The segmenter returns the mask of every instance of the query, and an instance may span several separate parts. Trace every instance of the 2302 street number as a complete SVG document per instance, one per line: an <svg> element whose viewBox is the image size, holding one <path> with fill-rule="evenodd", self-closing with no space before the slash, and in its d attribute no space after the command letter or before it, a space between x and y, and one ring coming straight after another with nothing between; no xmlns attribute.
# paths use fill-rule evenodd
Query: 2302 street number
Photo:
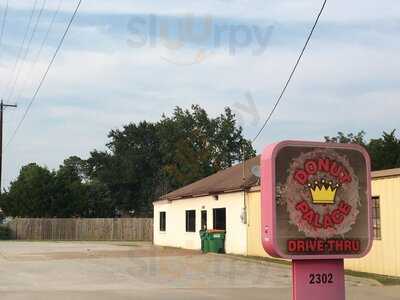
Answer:
<svg viewBox="0 0 400 300"><path fill-rule="evenodd" d="M309 284L332 284L333 282L333 274L331 273L311 273L309 276Z"/></svg>

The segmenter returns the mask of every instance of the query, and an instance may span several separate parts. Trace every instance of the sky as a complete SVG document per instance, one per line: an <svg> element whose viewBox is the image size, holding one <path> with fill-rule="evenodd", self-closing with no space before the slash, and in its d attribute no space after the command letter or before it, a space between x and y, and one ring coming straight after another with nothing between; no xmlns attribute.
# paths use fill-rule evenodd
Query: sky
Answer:
<svg viewBox="0 0 400 300"><path fill-rule="evenodd" d="M77 2L70 0L10 0L3 35L0 42L0 94L6 103L18 103L18 108L4 111L3 188L18 176L21 166L34 162L54 170L68 157L74 154L86 159L94 149L104 150L108 132L131 122L157 121L163 113L171 114L175 106L189 108L193 104L198 104L207 110L211 116L218 116L228 105L235 111L246 138L252 139L267 116L287 79L322 4L322 0L206 0L202 1L84 0L62 48L25 120L13 139L9 141L25 111L58 43ZM398 128L400 106L399 59L400 6L396 0L356 0L352 1L330 0L327 5L303 59L280 105L267 127L254 144L258 152L271 142L287 139L323 140L324 135L334 136L338 131L349 132L367 131L367 138L377 138L383 132ZM4 21L5 0L0 2L0 25Z"/></svg>

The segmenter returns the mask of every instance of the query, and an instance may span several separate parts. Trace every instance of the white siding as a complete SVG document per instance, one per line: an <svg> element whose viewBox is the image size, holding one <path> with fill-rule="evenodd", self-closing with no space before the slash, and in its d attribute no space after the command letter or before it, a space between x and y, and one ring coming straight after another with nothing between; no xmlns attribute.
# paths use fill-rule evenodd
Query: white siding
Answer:
<svg viewBox="0 0 400 300"><path fill-rule="evenodd" d="M207 221L208 229L213 229L213 208L226 208L226 231L227 229L225 248L227 253L246 255L247 251L247 229L245 224L241 221L241 217L244 207L243 192L220 194L219 199L215 201L214 197L210 196L176 200L171 202L163 201L154 203L154 245L177 247L188 249L201 249L201 244L199 234L201 223L201 210L207 210ZM186 219L185 210L196 210L196 232L186 232ZM159 227L159 211L166 211L166 232L160 232Z"/></svg>

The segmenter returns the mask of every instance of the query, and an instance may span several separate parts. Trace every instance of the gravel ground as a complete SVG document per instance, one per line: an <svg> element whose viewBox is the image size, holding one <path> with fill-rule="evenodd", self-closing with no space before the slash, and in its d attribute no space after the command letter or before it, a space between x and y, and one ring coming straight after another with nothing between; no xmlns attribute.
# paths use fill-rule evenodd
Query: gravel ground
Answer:
<svg viewBox="0 0 400 300"><path fill-rule="evenodd" d="M1 299L114 299L238 299L290 299L291 275L289 267L280 264L268 263L222 255L204 255L196 251L156 247L148 243L92 242L0 242L0 287ZM384 287L372 280L354 277L346 277L348 299L400 299L400 287Z"/></svg>

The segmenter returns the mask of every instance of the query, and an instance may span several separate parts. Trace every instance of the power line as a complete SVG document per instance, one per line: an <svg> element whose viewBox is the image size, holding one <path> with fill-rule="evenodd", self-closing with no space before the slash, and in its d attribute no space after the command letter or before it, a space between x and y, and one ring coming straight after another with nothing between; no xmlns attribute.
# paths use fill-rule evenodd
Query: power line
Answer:
<svg viewBox="0 0 400 300"><path fill-rule="evenodd" d="M43 2L39 12L37 16L35 24L32 31L23 57L22 62L17 70L17 74L14 79L11 89L11 90L7 99L10 101L15 92L15 88L21 74L21 70L22 70L30 50L31 44L37 31L38 26L40 22L41 17L45 7L47 0L43 0Z"/></svg>
<svg viewBox="0 0 400 300"><path fill-rule="evenodd" d="M15 97L16 101L21 98L23 87L25 87L27 82L30 77L30 75L35 68L37 63L39 59L45 44L46 44L48 38L51 31L53 27L57 16L61 8L61 6L64 0L59 0L57 7L54 13L53 14L52 18L49 23L49 25L41 44L39 49L28 72L22 85L16 98Z"/></svg>
<svg viewBox="0 0 400 300"><path fill-rule="evenodd" d="M3 39L5 28L6 21L8 13L9 4L9 0L7 0L6 5L3 16L2 21L1 29L0 34L0 50L1 50Z"/></svg>
<svg viewBox="0 0 400 300"><path fill-rule="evenodd" d="M20 60L22 54L23 48L25 44L32 21L34 13L35 12L38 0L35 0L34 4L32 8L27 26L24 34L23 39L18 51L18 55L17 56L11 72L13 75L9 77L6 90L3 92L3 96L4 98L5 91L8 90L9 90L12 78L13 77L15 72Z"/></svg>
<svg viewBox="0 0 400 300"><path fill-rule="evenodd" d="M27 107L22 117L6 146L7 148L9 145L15 137L18 131L22 125L31 107L36 99L39 92L54 62L56 57L60 50L66 37L73 22L76 16L80 6L83 0L79 0L71 18L69 21L67 26L58 45L52 58L49 63L49 64L38 85L32 97L30 102Z"/></svg>
<svg viewBox="0 0 400 300"><path fill-rule="evenodd" d="M283 90L282 90L280 95L276 101L272 109L261 128L258 132L254 139L252 140L253 144L255 141L260 135L272 117L283 97L294 75L297 68L306 49L319 21L320 17L322 14L326 5L327 1L328 0L324 0L323 4L311 30L299 56L291 72L289 77L284 86Z"/></svg>

